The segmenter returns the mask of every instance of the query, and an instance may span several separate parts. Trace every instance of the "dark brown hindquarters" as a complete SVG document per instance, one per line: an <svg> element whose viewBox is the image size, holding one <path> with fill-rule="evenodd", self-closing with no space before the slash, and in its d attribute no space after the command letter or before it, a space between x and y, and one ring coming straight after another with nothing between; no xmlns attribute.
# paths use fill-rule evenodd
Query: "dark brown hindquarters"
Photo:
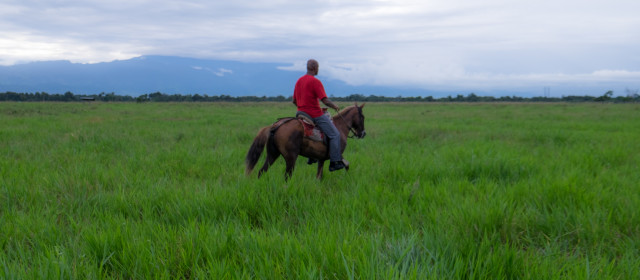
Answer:
<svg viewBox="0 0 640 280"><path fill-rule="evenodd" d="M294 169L297 158L300 154L303 143L303 138L304 132L302 124L298 121L294 119L294 121L289 121L281 126L278 130L274 131L272 139L273 139L273 146L276 151L274 151L276 159L281 154L285 161L286 165L285 178L289 179Z"/></svg>

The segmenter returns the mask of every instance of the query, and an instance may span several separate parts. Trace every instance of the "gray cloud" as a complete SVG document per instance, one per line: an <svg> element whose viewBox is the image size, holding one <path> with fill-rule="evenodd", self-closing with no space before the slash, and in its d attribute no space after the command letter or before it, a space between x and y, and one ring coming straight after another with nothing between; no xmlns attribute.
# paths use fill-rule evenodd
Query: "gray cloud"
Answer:
<svg viewBox="0 0 640 280"><path fill-rule="evenodd" d="M172 55L202 58L291 63L293 69L302 71L305 59L313 57L321 62L321 74L353 84L404 85L428 88L490 88L540 87L555 83L616 83L620 86L639 87L640 56L636 50L640 48L640 19L637 15L640 2L619 0L595 1L530 1L525 3L502 0L476 1L464 0L412 1L356 1L265 1L166 1L130 0L126 1L66 0L49 1L9 0L0 4L0 63L5 65L36 60L66 60L87 63L124 59L147 54Z"/></svg>

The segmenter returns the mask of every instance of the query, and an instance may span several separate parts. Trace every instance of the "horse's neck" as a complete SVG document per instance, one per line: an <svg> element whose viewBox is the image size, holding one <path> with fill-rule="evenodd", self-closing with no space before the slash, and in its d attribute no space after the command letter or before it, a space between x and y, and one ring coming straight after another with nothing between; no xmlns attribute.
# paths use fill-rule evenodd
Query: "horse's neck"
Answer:
<svg viewBox="0 0 640 280"><path fill-rule="evenodd" d="M346 111L342 111L344 112L339 113L333 117L333 120L334 124L341 134L348 135L349 131L349 124L348 122L352 119L346 113Z"/></svg>

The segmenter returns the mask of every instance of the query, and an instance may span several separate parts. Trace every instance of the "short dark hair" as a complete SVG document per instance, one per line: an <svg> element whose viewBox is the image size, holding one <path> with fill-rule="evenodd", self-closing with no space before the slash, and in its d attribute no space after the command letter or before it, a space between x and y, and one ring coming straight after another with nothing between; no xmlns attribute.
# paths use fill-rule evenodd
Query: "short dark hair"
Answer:
<svg viewBox="0 0 640 280"><path fill-rule="evenodd" d="M307 69L308 71L317 69L319 66L318 62L314 59L309 59L307 62Z"/></svg>

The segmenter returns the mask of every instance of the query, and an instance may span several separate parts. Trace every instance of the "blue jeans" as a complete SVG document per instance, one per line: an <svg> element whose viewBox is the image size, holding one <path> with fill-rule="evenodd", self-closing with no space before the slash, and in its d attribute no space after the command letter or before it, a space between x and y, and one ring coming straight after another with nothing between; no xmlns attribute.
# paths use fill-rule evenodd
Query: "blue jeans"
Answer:
<svg viewBox="0 0 640 280"><path fill-rule="evenodd" d="M331 162L338 161L342 161L341 148L340 137L340 133L330 119L325 115L321 116L313 119L316 125L325 135L328 139L329 145L329 156Z"/></svg>

